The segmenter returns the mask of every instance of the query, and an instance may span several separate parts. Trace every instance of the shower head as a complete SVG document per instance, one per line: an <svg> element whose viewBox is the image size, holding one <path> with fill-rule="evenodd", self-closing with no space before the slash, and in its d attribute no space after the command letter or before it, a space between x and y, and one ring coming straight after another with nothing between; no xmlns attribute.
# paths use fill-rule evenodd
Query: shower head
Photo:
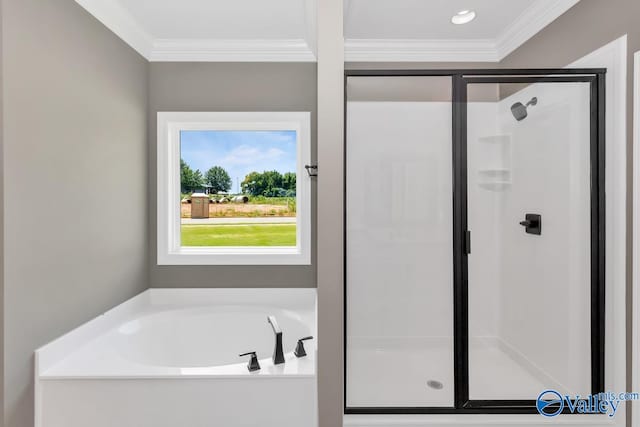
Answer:
<svg viewBox="0 0 640 427"><path fill-rule="evenodd" d="M538 101L536 97L533 97L525 106L521 102L517 102L511 106L511 110L514 117L517 121L521 121L528 116L527 109L530 106L536 106Z"/></svg>

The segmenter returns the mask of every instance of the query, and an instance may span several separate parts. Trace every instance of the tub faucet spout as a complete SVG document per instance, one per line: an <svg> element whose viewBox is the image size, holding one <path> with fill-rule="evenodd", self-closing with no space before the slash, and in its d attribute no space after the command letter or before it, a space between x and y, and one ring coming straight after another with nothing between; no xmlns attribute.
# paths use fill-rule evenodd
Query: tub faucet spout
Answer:
<svg viewBox="0 0 640 427"><path fill-rule="evenodd" d="M275 335L275 346L273 354L273 361L274 365L282 364L286 362L285 361L283 351L282 331L279 326L276 320L275 316L268 316L268 321L272 328Z"/></svg>

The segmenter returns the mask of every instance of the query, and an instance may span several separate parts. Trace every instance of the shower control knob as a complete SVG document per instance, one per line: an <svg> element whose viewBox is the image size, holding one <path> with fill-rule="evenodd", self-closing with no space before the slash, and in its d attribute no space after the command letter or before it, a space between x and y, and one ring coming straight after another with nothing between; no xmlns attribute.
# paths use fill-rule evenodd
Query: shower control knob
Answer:
<svg viewBox="0 0 640 427"><path fill-rule="evenodd" d="M256 352L247 352L249 353L240 354L239 357L249 356L250 355L251 357L249 362L248 363L247 367L250 372L256 371L261 369L260 364L259 364Z"/></svg>
<svg viewBox="0 0 640 427"><path fill-rule="evenodd" d="M298 341L294 354L297 358L305 357L307 354L304 347L304 341L309 340L314 338L312 336L308 336L300 339Z"/></svg>
<svg viewBox="0 0 640 427"><path fill-rule="evenodd" d="M527 213L525 216L525 220L519 222L519 224L525 227L525 232L528 234L541 235L542 223L542 218L540 214Z"/></svg>

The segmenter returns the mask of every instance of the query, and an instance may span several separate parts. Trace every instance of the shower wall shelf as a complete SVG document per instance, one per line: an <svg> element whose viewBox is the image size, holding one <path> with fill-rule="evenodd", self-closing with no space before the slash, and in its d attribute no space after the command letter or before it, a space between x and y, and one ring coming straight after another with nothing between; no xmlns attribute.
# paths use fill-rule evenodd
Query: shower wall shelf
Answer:
<svg viewBox="0 0 640 427"><path fill-rule="evenodd" d="M488 178L499 178L501 177L506 178L510 177L511 171L510 169L498 168L494 169L481 169L478 171L479 175Z"/></svg>
<svg viewBox="0 0 640 427"><path fill-rule="evenodd" d="M494 182L480 182L479 185L482 188L487 189L485 190L498 191L505 190L511 186L511 182L503 181L501 182L498 181Z"/></svg>
<svg viewBox="0 0 640 427"><path fill-rule="evenodd" d="M511 185L511 139L510 135L491 135L478 138L477 163L480 167L477 171L478 177L478 185L482 188L493 191L501 191L507 188Z"/></svg>

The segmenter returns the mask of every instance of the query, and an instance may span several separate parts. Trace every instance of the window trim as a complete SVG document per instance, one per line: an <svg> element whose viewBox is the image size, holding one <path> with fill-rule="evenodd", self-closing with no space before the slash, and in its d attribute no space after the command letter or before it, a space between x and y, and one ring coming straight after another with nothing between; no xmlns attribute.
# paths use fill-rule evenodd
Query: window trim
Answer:
<svg viewBox="0 0 640 427"><path fill-rule="evenodd" d="M157 265L311 265L311 180L304 167L310 163L311 140L310 129L310 112L157 112ZM180 132L184 130L229 130L244 131L295 130L297 135L296 200L296 246L286 247L182 247L180 243L180 204L174 202L180 198Z"/></svg>

